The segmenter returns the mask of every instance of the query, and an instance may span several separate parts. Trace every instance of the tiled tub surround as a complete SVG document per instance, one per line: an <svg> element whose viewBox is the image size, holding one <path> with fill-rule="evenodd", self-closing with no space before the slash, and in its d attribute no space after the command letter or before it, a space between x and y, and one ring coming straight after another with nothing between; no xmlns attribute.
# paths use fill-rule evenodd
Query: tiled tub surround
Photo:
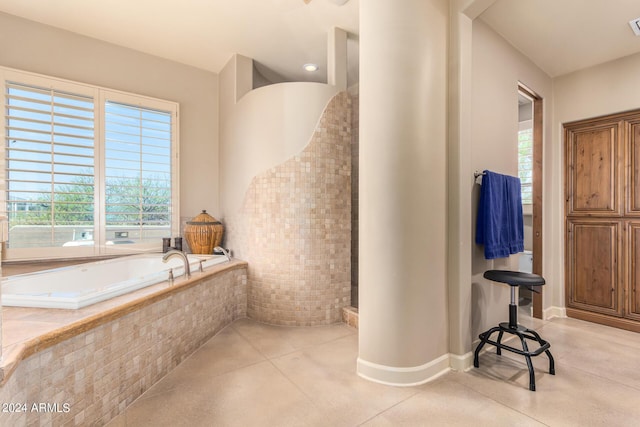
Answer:
<svg viewBox="0 0 640 427"><path fill-rule="evenodd" d="M248 188L241 212L225 217L226 233L226 246L234 250L234 255L248 261L248 317L266 323L291 326L310 326L340 322L342 307L350 305L351 285L351 98L345 91L335 96L327 105L308 145L299 154L279 165L255 177Z"/></svg>
<svg viewBox="0 0 640 427"><path fill-rule="evenodd" d="M0 404L26 404L27 412L0 412L0 425L100 425L106 423L211 337L234 320L246 317L246 263L237 260L211 267L203 273L194 273L191 279L177 278L172 286L165 282L78 310L45 309L4 307L4 356L2 363L3 384L0 388ZM41 413L32 409L34 404L50 404Z"/></svg>

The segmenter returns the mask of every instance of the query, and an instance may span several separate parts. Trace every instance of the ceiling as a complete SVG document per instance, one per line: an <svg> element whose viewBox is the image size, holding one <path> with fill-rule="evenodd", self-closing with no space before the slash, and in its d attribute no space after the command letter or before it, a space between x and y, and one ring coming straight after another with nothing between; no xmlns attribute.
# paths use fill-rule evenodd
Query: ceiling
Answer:
<svg viewBox="0 0 640 427"><path fill-rule="evenodd" d="M218 73L235 52L254 59L259 70L271 81L326 81L327 31L335 25L349 32L348 46L350 75L357 75L359 22L358 18L359 0L312 0L307 4L303 0L51 0L0 0L0 11L67 30L210 71ZM479 17L553 78L554 77L640 51L640 37L635 36L628 24L629 20L640 17L640 0L497 0ZM302 65L309 62L317 63L321 68L313 74L303 71Z"/></svg>
<svg viewBox="0 0 640 427"><path fill-rule="evenodd" d="M262 72L273 81L326 81L327 32L333 25L351 33L349 45L357 44L358 22L358 0L345 1L341 0L313 0L307 4L302 0L57 0L50 1L33 0L0 0L0 11L175 61L218 73L235 52L254 59ZM312 74L301 69L304 63L317 63L320 69ZM357 51L350 49L355 59L357 66Z"/></svg>
<svg viewBox="0 0 640 427"><path fill-rule="evenodd" d="M640 52L640 37L636 36L627 22L640 16L640 0L498 0L483 13L480 18L522 52L551 77L555 77L601 63Z"/></svg>

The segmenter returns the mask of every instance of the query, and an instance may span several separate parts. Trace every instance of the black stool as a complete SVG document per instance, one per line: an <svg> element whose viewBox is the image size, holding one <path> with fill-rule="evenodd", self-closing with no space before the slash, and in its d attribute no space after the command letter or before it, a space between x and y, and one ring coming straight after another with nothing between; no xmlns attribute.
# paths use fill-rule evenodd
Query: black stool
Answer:
<svg viewBox="0 0 640 427"><path fill-rule="evenodd" d="M497 282L505 283L511 286L511 300L509 306L509 322L501 322L498 327L494 327L479 335L481 342L477 347L474 354L474 365L477 369L479 366L478 356L484 345L488 343L497 347L497 354L500 355L502 349L525 356L529 372L529 378L530 382L529 389L535 392L535 376L531 358L545 352L549 359L549 373L555 376L554 360L549 350L550 344L541 338L538 333L522 326L518 325L517 320L516 287L524 286L534 291L531 287L545 285L545 280L541 276L532 274L513 271L497 270L489 270L484 273L484 277L489 280ZM522 346L522 350L506 345L501 342L504 332L519 336ZM534 351L530 351L527 346L526 339L532 340L540 344L540 347ZM499 332L497 342L489 339L494 332Z"/></svg>

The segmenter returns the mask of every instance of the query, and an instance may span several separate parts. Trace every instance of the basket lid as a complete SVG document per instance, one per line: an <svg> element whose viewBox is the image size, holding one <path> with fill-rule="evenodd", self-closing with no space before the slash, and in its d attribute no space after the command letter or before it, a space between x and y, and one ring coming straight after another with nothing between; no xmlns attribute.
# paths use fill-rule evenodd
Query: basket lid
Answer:
<svg viewBox="0 0 640 427"><path fill-rule="evenodd" d="M211 225L220 224L222 223L207 213L205 209L200 214L195 217L190 221L187 222L187 224L192 225Z"/></svg>

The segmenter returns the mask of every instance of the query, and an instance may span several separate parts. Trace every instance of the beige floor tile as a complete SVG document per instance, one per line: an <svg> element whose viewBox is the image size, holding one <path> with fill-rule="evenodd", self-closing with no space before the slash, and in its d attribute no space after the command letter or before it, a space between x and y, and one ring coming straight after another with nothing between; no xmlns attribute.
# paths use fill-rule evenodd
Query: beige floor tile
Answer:
<svg viewBox="0 0 640 427"><path fill-rule="evenodd" d="M188 383L192 380L203 378L210 378L267 360L257 350L231 327L227 327L206 343L159 382L139 398L144 399L156 394L165 392Z"/></svg>
<svg viewBox="0 0 640 427"><path fill-rule="evenodd" d="M528 390L528 373L521 363L517 363L509 358L485 357L480 369L473 369L464 374L453 376L453 379L502 404L550 426L616 426L637 425L637 421L640 417L640 409L637 390L631 388L610 380L598 377L581 370L565 366L557 371L557 375L553 376L536 370L536 393Z"/></svg>
<svg viewBox="0 0 640 427"><path fill-rule="evenodd" d="M545 325L544 329L550 330L563 336L570 338L577 338L592 337L599 341L603 347L609 345L623 344L640 350L640 334L638 333L609 327L597 324L570 318L554 318Z"/></svg>
<svg viewBox="0 0 640 427"><path fill-rule="evenodd" d="M343 325L308 328L269 326L246 319L236 322L217 335L129 407L124 414L113 420L109 427L132 426L327 426L353 426L363 424L373 426L537 425L562 426L635 426L640 416L638 375L640 335L571 319L553 319L533 326L549 342L556 361L557 376L547 374L548 360L544 354L534 358L537 392L528 391L528 372L523 356L506 352L497 357L494 349L481 355L480 368L464 373L451 372L436 380L418 387L401 388L385 386L362 379L355 374L358 345L357 331Z"/></svg>
<svg viewBox="0 0 640 427"><path fill-rule="evenodd" d="M197 376L214 376L257 363L265 360L265 357L260 353L244 338L240 335L231 327L227 327L213 338L207 342L196 352L184 362L185 367L197 371Z"/></svg>
<svg viewBox="0 0 640 427"><path fill-rule="evenodd" d="M473 368L469 373L477 373L493 380L500 381L507 381L512 382L514 386L528 390L529 386L529 371L524 357L520 355L503 350L501 355L497 355L493 346L490 351L481 353L479 360L480 368ZM538 389L542 379L548 376L553 379L553 375L549 374L549 360L545 354L540 355L532 358L534 368L536 389ZM554 356L556 371L560 370L559 369L558 359ZM516 345L512 341L510 345Z"/></svg>
<svg viewBox="0 0 640 427"><path fill-rule="evenodd" d="M543 338L551 344L551 351L556 363L556 369L560 372L567 367L580 369L597 376L604 377L640 390L640 371L636 367L640 365L640 334L573 319L554 319L537 330ZM542 354L533 359L536 374L548 371L548 359ZM522 369L526 369L526 365L522 356L508 352L503 352L503 356L512 359L521 365ZM487 345L491 353L495 353L495 349ZM483 363L484 352L480 359L481 367ZM509 341L515 346L516 341Z"/></svg>
<svg viewBox="0 0 640 427"><path fill-rule="evenodd" d="M454 381L449 377L464 374L450 373L428 384L422 391L385 411L362 425L369 427L414 426L487 426L496 427L503 426L507 427L516 426L545 426L534 419L496 402Z"/></svg>
<svg viewBox="0 0 640 427"><path fill-rule="evenodd" d="M598 324L570 318L552 318L546 325L560 327L569 335L577 335L592 334L604 340L611 342L622 342L626 344L640 349L640 334L635 332L614 328Z"/></svg>
<svg viewBox="0 0 640 427"><path fill-rule="evenodd" d="M589 324L585 325L581 323L564 322L560 324L552 323L544 327L540 332L551 344L552 353L556 358L559 370L568 367L584 370L594 375L607 378L640 390L640 338L640 334L624 331L608 331L599 327L594 328Z"/></svg>
<svg viewBox="0 0 640 427"><path fill-rule="evenodd" d="M345 325L341 324L327 326L307 327L291 327L267 325L246 319L242 319L233 323L232 326L235 330L252 344L255 348L268 358L278 357L312 345L321 344L344 336L353 335L357 335L357 331Z"/></svg>
<svg viewBox="0 0 640 427"><path fill-rule="evenodd" d="M336 415L336 425L352 426L360 424L383 410L400 402L417 393L418 389L385 386L362 379L356 373L357 338L354 334L327 343L298 351L272 360L279 370L303 391L323 413Z"/></svg>
<svg viewBox="0 0 640 427"><path fill-rule="evenodd" d="M304 426L323 417L306 396L285 378L269 361L253 365L211 378L204 377L183 382L172 389L134 402L125 412L125 421L127 426L274 426Z"/></svg>

